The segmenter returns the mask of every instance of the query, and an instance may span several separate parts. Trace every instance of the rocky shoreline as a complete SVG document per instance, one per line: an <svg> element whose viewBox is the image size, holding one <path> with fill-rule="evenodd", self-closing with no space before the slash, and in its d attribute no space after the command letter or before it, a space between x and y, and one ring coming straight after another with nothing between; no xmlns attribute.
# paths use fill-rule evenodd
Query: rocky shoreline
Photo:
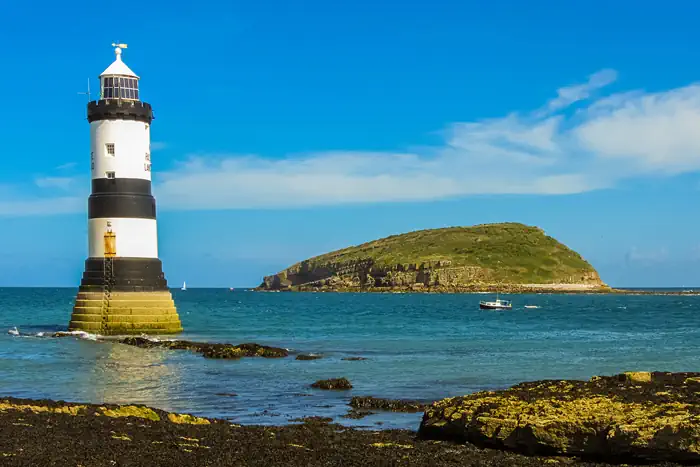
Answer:
<svg viewBox="0 0 700 467"><path fill-rule="evenodd" d="M414 293L437 294L493 294L498 293L503 295L512 294L561 295L628 295L633 296L637 295L644 296L656 295L663 296L695 296L700 295L700 290L652 290L619 289L608 287L592 287L588 286L574 287L559 286L554 287L543 284L541 285L485 285L463 286L426 286L418 285L410 286L380 287L294 286L276 289L268 289L260 287L252 290L259 292L267 292L271 293L288 292L327 293L378 293L393 294Z"/></svg>
<svg viewBox="0 0 700 467"><path fill-rule="evenodd" d="M353 397L347 419L356 411L383 410L412 412L425 411L419 431L351 429L317 416L300 419L300 424L281 426L241 426L228 421L166 411L138 405L101 405L0 397L0 466L80 465L85 466L187 466L192 465L333 466L402 465L427 466L529 466L556 465L601 466L614 464L670 466L700 464L700 373L632 372L614 376L594 377L589 381L540 381L523 383L501 391L488 391L441 400L431 404L418 401Z"/></svg>
<svg viewBox="0 0 700 467"><path fill-rule="evenodd" d="M372 431L352 429L331 423L326 419L307 418L302 424L272 427L236 425L226 421L171 413L148 407L78 404L59 401L0 398L0 465L9 466L208 466L356 466L385 465L493 467L510 466L573 465L588 467L610 465L574 458L543 456L531 456L446 441L422 440L411 430ZM672 463L660 463L664 467L677 466Z"/></svg>
<svg viewBox="0 0 700 467"><path fill-rule="evenodd" d="M426 410L419 431L420 438L468 442L477 446L511 450L532 455L558 455L581 456L623 463L633 461L650 463L668 461L700 465L700 373L629 372L620 375L595 377L588 381L541 381L518 384L506 390L482 392L438 401Z"/></svg>

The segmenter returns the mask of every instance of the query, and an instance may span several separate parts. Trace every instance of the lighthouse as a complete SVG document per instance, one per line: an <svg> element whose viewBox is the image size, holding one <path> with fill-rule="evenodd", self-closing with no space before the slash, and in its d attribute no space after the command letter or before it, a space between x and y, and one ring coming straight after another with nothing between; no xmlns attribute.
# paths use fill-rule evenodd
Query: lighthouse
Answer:
<svg viewBox="0 0 700 467"><path fill-rule="evenodd" d="M125 44L113 44L116 59L100 76L100 98L87 104L87 117L90 127L91 194L88 200L88 256L69 326L69 330L80 330L106 335L133 334L168 334L183 331L158 255L158 238L155 201L151 188L151 164L150 135L153 116L151 105L141 100L140 79L122 60L122 51L127 48Z"/></svg>

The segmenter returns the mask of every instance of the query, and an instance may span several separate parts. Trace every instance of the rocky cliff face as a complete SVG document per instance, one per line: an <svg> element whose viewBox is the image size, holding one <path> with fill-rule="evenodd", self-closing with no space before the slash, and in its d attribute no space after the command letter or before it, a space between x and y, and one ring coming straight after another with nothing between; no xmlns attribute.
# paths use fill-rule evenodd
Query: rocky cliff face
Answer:
<svg viewBox="0 0 700 467"><path fill-rule="evenodd" d="M314 265L308 260L297 264L277 274L265 277L259 289L264 290L393 290L411 289L444 290L459 289L486 290L499 288L506 290L528 287L528 284L510 284L499 281L498 272L492 269L475 266L452 266L451 261L445 260L419 263L399 264L390 267L375 265L372 259L346 262L328 263ZM566 289L566 285L588 288L605 287L596 271L583 271L579 274L568 276L551 285ZM547 289L546 284L538 284L538 288Z"/></svg>

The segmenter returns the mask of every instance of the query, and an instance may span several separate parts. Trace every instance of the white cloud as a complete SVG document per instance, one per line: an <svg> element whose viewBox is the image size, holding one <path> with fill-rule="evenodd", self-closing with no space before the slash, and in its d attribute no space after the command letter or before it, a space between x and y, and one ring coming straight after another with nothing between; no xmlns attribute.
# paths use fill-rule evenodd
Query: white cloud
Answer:
<svg viewBox="0 0 700 467"><path fill-rule="evenodd" d="M615 71L605 70L591 76L587 83L557 90L557 96L540 109L529 115L509 114L504 118L452 124L447 130L444 145L412 153L388 152L320 152L279 160L247 155L214 156L210 157L194 156L174 170L157 175L156 193L162 207L169 209L228 209L333 205L347 203L393 202L427 200L474 194L572 194L610 186L615 181L608 175L592 176L595 164L578 160L572 150L572 130L562 130L566 117L557 111L574 102L587 98L596 90L614 81ZM590 155L580 156L590 160Z"/></svg>
<svg viewBox="0 0 700 467"><path fill-rule="evenodd" d="M12 216L16 217L25 216L41 216L65 214L84 212L86 209L86 197L68 196L69 197L37 198L6 200L0 201L0 216Z"/></svg>
<svg viewBox="0 0 700 467"><path fill-rule="evenodd" d="M649 249L643 250L633 245L627 252L625 256L625 260L627 264L640 262L651 263L656 263L663 262L669 259L669 253L667 247L662 247L654 249Z"/></svg>
<svg viewBox="0 0 700 467"><path fill-rule="evenodd" d="M70 162L59 165L55 168L58 170L67 170L73 168L77 166L77 163L75 162Z"/></svg>
<svg viewBox="0 0 700 467"><path fill-rule="evenodd" d="M566 107L576 102L589 98L593 92L614 82L617 78L617 72L609 69L605 69L591 75L586 83L579 85L575 85L558 89L557 92L557 98L553 99L548 103L547 108L550 111L555 111Z"/></svg>
<svg viewBox="0 0 700 467"><path fill-rule="evenodd" d="M32 194L28 189L17 184L0 184L0 216L9 217L43 216L58 215L85 212L87 205L87 193L89 186L85 187L78 179L65 179L61 177L41 177L34 180L34 186L51 191L57 189L61 194L57 196L41 196L41 192L34 189Z"/></svg>
<svg viewBox="0 0 700 467"><path fill-rule="evenodd" d="M444 143L416 151L378 152L347 151L317 152L280 159L272 159L257 155L219 154L189 156L170 171L155 173L154 191L162 208L174 210L234 209L280 207L297 207L362 203L419 201L477 194L532 194L549 195L572 194L612 187L626 178L671 175L700 169L700 84L656 93L637 91L600 95L605 87L616 79L616 71L604 70L590 76L585 83L557 89L555 97L528 114L512 113L501 118L453 123L444 130ZM87 182L71 183L58 177L49 177L36 181L39 186L58 188L62 186L72 193ZM78 205L69 197L60 202L64 209L85 209L83 195Z"/></svg>
<svg viewBox="0 0 700 467"><path fill-rule="evenodd" d="M660 171L673 174L700 169L700 84L686 87L665 92L643 95L638 95L599 104L591 112L591 117L581 124L575 131L575 135L582 147L602 158L619 158L636 165L640 171Z"/></svg>
<svg viewBox="0 0 700 467"><path fill-rule="evenodd" d="M502 118L453 124L447 129L444 144L417 152L320 152L279 160L247 155L194 156L174 170L157 175L156 192L163 207L171 209L210 209L284 207L425 200L476 194L572 194L611 187L620 181L631 177L667 175L700 169L700 86L693 85L660 93L626 92L594 98L595 93L616 79L616 71L604 70L590 76L586 83L558 89L557 96L530 114L510 114ZM572 103L582 103L575 112L567 112Z"/></svg>
<svg viewBox="0 0 700 467"><path fill-rule="evenodd" d="M63 190L68 190L73 187L74 184L78 179L74 177L40 177L35 179L35 183L38 187L43 188L57 188Z"/></svg>

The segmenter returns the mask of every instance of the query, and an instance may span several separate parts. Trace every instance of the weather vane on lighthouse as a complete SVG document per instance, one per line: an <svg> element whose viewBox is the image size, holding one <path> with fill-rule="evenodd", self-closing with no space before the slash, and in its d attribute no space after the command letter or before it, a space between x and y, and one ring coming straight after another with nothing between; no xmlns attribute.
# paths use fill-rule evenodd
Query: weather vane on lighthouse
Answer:
<svg viewBox="0 0 700 467"><path fill-rule="evenodd" d="M151 105L141 100L139 87L140 79L121 59L122 50L128 47L122 43L113 43L116 59L100 76L100 93L98 101L88 101L87 116L90 127L90 140L92 191L88 201L88 257L69 326L70 330L82 330L106 335L143 333L158 334L182 332L182 326L158 257L156 204L151 192L150 128L153 118Z"/></svg>
<svg viewBox="0 0 700 467"><path fill-rule="evenodd" d="M115 53L117 57L117 59L121 60L121 54L123 49L127 49L128 45L124 43L120 43L119 42L115 43L112 43L112 47L115 47Z"/></svg>

